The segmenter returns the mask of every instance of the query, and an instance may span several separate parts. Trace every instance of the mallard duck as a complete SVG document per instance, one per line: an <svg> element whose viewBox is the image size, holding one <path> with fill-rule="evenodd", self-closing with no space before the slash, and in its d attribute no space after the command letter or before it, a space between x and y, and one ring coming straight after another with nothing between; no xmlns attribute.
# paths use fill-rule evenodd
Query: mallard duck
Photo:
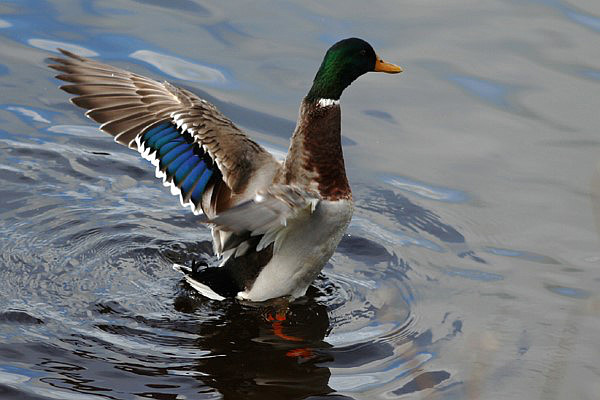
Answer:
<svg viewBox="0 0 600 400"><path fill-rule="evenodd" d="M156 176L179 197L182 206L188 207L211 228L215 254L221 258L219 267L193 268L177 266L191 286L206 297L217 300L231 297L256 302L282 297L292 300L302 296L332 255L349 223L353 212L352 194L345 171L341 140L340 95L355 79L368 72L400 73L403 68L383 61L365 40L350 38L338 42L328 49L308 93L301 103L298 120L286 158L281 163L218 111L216 107L187 90L108 65L59 49L66 58L53 58L50 67L61 72L56 78L70 83L59 88L75 96L70 102L88 110L86 116L101 124L100 129L113 136L115 141L137 151L155 166Z"/></svg>

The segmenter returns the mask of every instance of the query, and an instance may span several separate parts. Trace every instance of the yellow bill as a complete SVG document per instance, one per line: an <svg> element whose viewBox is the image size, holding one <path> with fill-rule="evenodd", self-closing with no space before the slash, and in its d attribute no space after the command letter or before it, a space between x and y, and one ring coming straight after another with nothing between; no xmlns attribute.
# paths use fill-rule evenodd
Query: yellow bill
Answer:
<svg viewBox="0 0 600 400"><path fill-rule="evenodd" d="M381 57L377 56L376 57L376 61L374 71L377 72L394 73L398 73L403 72L403 70L400 66L390 63L384 61Z"/></svg>

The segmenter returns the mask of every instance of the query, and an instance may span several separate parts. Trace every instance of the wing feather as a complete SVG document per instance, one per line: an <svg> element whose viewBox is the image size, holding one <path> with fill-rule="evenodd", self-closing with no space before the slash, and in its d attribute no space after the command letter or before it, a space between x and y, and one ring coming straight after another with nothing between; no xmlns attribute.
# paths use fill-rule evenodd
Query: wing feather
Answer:
<svg viewBox="0 0 600 400"><path fill-rule="evenodd" d="M266 189L258 191L252 200L246 201L211 218L206 216L202 216L202 221L209 224L223 232L229 232L234 235L222 241L222 251L234 248L240 248L242 243L253 237L262 236L256 247L257 252L272 244L285 227L292 222L301 220L311 214L318 205L321 199L318 193L289 185L273 185Z"/></svg>
<svg viewBox="0 0 600 400"><path fill-rule="evenodd" d="M142 155L157 165L157 172L174 193L179 191L181 203L188 205L192 202L193 192L199 184L204 191L197 207L191 207L196 212L202 210L212 215L252 198L257 190L271 183L272 179L280 165L270 154L247 136L211 104L187 90L176 87L167 82L160 82L120 68L105 64L59 49L65 57L49 59L54 63L48 66L61 73L55 77L69 83L60 88L75 96L71 100L74 104L88 110L86 116L101 124L100 129L112 135L118 143L140 151ZM188 192L181 191L184 181L174 182L174 175L161 164L158 155L150 147L140 148L142 134L164 122L169 122L178 128L183 136L197 146L196 157L208 157L206 161L218 173L211 172L211 179L198 177L192 186L187 187ZM177 160L177 165L182 164L185 173L192 167L191 161L186 164L181 160ZM260 176L259 183L249 185L249 177Z"/></svg>

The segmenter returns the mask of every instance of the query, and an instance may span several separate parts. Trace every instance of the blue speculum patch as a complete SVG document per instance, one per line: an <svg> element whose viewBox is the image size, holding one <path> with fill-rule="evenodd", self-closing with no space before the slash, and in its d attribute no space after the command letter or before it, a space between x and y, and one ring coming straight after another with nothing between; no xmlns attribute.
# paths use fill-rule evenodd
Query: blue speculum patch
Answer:
<svg viewBox="0 0 600 400"><path fill-rule="evenodd" d="M190 198L196 207L200 201L202 195L214 173L216 168L210 158L188 133L178 130L176 126L168 122L164 122L150 129L142 135L141 142L145 148L149 148L159 162L159 167L182 193L184 199Z"/></svg>

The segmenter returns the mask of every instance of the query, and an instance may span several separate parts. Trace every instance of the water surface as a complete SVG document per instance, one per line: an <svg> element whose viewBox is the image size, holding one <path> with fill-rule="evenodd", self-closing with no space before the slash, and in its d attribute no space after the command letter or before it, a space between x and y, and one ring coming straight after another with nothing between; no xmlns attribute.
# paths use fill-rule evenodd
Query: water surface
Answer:
<svg viewBox="0 0 600 400"><path fill-rule="evenodd" d="M433 3L429 2L346 2L310 3L158 1L18 1L0 3L0 398L21 399L387 399L392 398L467 399L494 398L597 399L600 392L600 296L600 135L600 52L600 9L593 2L548 0ZM61 47L188 88L214 103L258 141L280 156L286 151L301 97L305 94L326 47L348 35L369 39L381 56L406 68L400 76L369 74L352 85L343 96L344 151L357 208L346 236L307 296L292 304L285 321L276 320L276 306L252 307L232 301L218 303L196 297L183 283L171 263L213 262L208 231L154 178L151 166L134 153L115 144L69 102L43 61Z"/></svg>

